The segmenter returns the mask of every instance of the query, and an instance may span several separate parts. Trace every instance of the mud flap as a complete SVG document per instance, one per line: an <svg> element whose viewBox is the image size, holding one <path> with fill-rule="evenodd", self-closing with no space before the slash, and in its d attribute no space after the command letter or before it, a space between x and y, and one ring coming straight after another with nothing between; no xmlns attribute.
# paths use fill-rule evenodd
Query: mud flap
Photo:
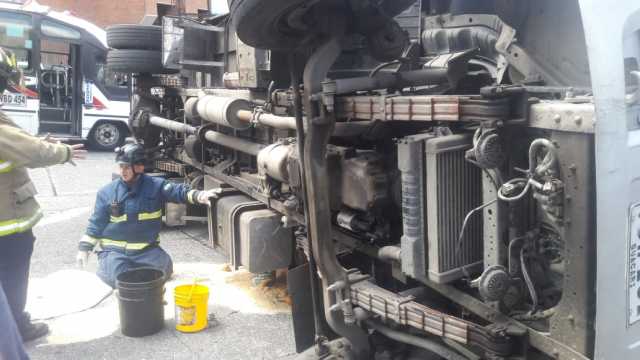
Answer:
<svg viewBox="0 0 640 360"><path fill-rule="evenodd" d="M300 353L315 345L315 333L314 316L309 269L309 264L304 264L288 270L287 282L288 290L292 303L292 313L296 352ZM323 316L320 320L324 335L329 339L333 339L337 337L330 329ZM319 307L323 309L322 298L319 298Z"/></svg>

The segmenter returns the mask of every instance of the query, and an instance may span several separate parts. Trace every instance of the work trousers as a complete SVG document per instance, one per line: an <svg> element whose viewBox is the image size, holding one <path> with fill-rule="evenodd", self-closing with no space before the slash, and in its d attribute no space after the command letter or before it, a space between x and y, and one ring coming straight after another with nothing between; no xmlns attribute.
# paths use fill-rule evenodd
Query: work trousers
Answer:
<svg viewBox="0 0 640 360"><path fill-rule="evenodd" d="M173 271L173 266L171 258L163 249L158 246L154 246L136 254L125 254L115 251L102 251L98 253L98 268L97 275L107 284L113 288L116 287L116 280L118 275L129 270L145 267L153 268L163 271L165 275L165 279L169 279Z"/></svg>
<svg viewBox="0 0 640 360"><path fill-rule="evenodd" d="M26 303L30 264L35 238L31 230L24 232L0 237L0 281L5 294L13 316L19 328L24 327L30 321L29 316L24 310Z"/></svg>
<svg viewBox="0 0 640 360"><path fill-rule="evenodd" d="M2 332L0 336L0 359L5 360L27 360L29 359L25 351L21 337L13 317L12 312L2 287L0 285L0 328Z"/></svg>

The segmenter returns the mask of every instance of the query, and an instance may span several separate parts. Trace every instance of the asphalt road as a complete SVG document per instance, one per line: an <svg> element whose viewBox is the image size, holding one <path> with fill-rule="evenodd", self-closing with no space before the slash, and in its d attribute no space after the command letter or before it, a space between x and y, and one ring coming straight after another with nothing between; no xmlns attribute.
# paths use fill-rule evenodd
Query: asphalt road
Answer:
<svg viewBox="0 0 640 360"><path fill-rule="evenodd" d="M46 319L52 331L49 336L28 344L27 349L32 359L276 359L292 358L294 352L293 333L290 312L281 295L251 285L249 273L227 271L225 256L205 245L207 237L206 226L199 224L176 229L165 229L161 235L161 245L174 259L175 275L167 287L165 297L165 329L158 334L142 338L130 338L122 335L119 328L118 301L93 273L96 267L95 255L91 260L89 268L83 271L77 270L75 262L78 241L83 234L99 188L110 181L112 172L116 170L111 153L89 153L87 160L78 161L78 166L65 165L30 171L39 193L38 198L46 216L34 229L37 239L31 265L29 311L37 318ZM185 334L174 330L173 286L192 283L195 278L210 288L209 310L215 317L216 325L196 334Z"/></svg>

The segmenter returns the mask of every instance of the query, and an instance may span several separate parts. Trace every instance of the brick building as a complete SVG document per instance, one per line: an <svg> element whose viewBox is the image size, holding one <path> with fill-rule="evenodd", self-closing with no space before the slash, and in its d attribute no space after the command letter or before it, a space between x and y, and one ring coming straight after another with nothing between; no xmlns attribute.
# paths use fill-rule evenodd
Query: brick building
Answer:
<svg viewBox="0 0 640 360"><path fill-rule="evenodd" d="M38 0L39 4L50 6L53 10L63 11L67 10L79 17L89 21L99 26L104 27L114 24L134 24L139 22L145 14L156 14L156 3L172 3L171 0L96 0ZM197 9L206 9L208 0L185 0L187 13L195 13Z"/></svg>

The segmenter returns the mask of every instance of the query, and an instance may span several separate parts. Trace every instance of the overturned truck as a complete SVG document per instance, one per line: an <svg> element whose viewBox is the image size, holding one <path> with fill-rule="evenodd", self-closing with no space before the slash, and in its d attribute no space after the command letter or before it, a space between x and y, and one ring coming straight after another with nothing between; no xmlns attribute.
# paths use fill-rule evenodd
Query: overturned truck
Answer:
<svg viewBox="0 0 640 360"><path fill-rule="evenodd" d="M130 130L151 155L148 171L202 188L219 190L207 214L210 244L227 252L231 264L259 274L287 267L297 348L302 358L341 359L616 359L640 357L640 285L638 278L640 235L639 139L640 93L640 5L636 2L561 1L367 0L232 0L227 14L184 14L180 8L163 7L155 25L117 26L108 30L111 70L132 73ZM167 210L167 221L182 221L190 214L176 208Z"/></svg>

